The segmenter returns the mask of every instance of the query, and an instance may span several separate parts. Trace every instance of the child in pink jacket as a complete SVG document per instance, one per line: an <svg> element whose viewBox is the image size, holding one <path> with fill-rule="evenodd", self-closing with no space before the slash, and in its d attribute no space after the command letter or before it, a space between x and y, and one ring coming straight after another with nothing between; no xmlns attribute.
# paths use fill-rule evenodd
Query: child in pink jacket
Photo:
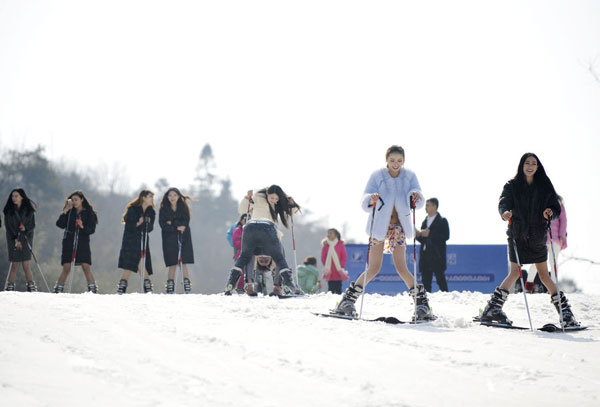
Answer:
<svg viewBox="0 0 600 407"><path fill-rule="evenodd" d="M348 275L345 269L347 258L346 249L338 230L333 228L328 230L327 238L323 240L323 245L321 259L324 267L323 270L323 278L328 281L328 291L329 291L335 294L341 294L342 281L348 281Z"/></svg>

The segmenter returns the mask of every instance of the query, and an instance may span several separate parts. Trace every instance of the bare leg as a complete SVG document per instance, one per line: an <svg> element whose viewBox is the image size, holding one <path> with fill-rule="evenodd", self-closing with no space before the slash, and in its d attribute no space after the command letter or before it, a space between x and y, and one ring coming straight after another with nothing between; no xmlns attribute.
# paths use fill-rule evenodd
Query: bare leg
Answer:
<svg viewBox="0 0 600 407"><path fill-rule="evenodd" d="M183 264L183 270L184 278L188 278L189 280L189 274L188 269L186 264Z"/></svg>
<svg viewBox="0 0 600 407"><path fill-rule="evenodd" d="M64 284L70 272L71 263L64 263L63 266L63 270L60 275L58 279L58 283L62 283Z"/></svg>
<svg viewBox="0 0 600 407"><path fill-rule="evenodd" d="M507 276L500 285L499 287L509 292L511 288L519 278L520 274L519 273L519 267L516 263L512 262L510 262L510 267L509 272Z"/></svg>
<svg viewBox="0 0 600 407"><path fill-rule="evenodd" d="M414 279L413 275L409 272L406 261L406 246L396 246L393 252L393 261L397 272L410 290L414 287Z"/></svg>
<svg viewBox="0 0 600 407"><path fill-rule="evenodd" d="M369 257L369 263L368 268L366 274L367 280L365 284L364 280L365 276L365 272L361 273L354 284L362 286L368 284L379 272L382 264L383 258L383 252L384 246L383 242L382 242L370 248Z"/></svg>
<svg viewBox="0 0 600 407"><path fill-rule="evenodd" d="M547 262L543 262L541 263L536 263L536 265L540 279L548 291L551 296L557 293L557 289L555 284L548 272Z"/></svg>
<svg viewBox="0 0 600 407"><path fill-rule="evenodd" d="M87 282L94 282L95 280L93 274L92 274L90 265L86 263L82 263L82 268L86 278Z"/></svg>
<svg viewBox="0 0 600 407"><path fill-rule="evenodd" d="M8 280L9 282L14 283L16 280L16 276L19 266L19 262L11 262L11 265Z"/></svg>
<svg viewBox="0 0 600 407"><path fill-rule="evenodd" d="M25 274L26 280L27 281L33 281L33 277L30 266L30 261L24 261L23 264L23 269Z"/></svg>
<svg viewBox="0 0 600 407"><path fill-rule="evenodd" d="M168 279L170 280L174 280L175 275L175 271L177 266L174 265L169 267L168 275Z"/></svg>
<svg viewBox="0 0 600 407"><path fill-rule="evenodd" d="M126 270L124 268L121 276L121 280L126 280L127 282L132 272L131 270Z"/></svg>

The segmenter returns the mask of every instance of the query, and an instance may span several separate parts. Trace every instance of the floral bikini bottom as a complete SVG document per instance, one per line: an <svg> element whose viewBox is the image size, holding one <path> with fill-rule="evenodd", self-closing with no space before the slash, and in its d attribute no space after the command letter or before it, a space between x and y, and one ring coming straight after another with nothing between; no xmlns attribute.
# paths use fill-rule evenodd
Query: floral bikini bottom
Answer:
<svg viewBox="0 0 600 407"><path fill-rule="evenodd" d="M384 249L384 254L391 254L397 245L406 246L406 236L404 230L400 224L391 224L390 222L384 241L385 242ZM372 237L370 244L373 246L377 245L382 242Z"/></svg>

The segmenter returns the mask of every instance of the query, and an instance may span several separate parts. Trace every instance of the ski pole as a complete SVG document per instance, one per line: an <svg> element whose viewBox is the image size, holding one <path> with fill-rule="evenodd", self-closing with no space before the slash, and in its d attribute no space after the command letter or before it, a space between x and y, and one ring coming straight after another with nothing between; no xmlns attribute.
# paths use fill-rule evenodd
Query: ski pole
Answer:
<svg viewBox="0 0 600 407"><path fill-rule="evenodd" d="M519 273L521 285L524 297L526 307L530 326L531 332L535 331L533 329L531 317L526 294L525 289L522 272L522 267L519 259L517 246L516 241L514 237L512 237L513 248L517 262ZM512 219L509 219L509 225L512 225Z"/></svg>
<svg viewBox="0 0 600 407"><path fill-rule="evenodd" d="M181 234L179 231L177 235L178 243L178 259L177 264L178 268L176 272L175 279L175 294L176 292L176 288L178 284L178 277L181 272L182 292L183 293L185 292L184 287L183 275L182 260L182 239Z"/></svg>
<svg viewBox="0 0 600 407"><path fill-rule="evenodd" d="M77 224L77 220L81 220L81 216L79 216L75 222L75 230L73 244L72 260L71 261L70 272L68 286L68 291L69 295L71 293L74 270L76 259L79 234L79 228ZM67 227L68 229L68 225L67 223Z"/></svg>
<svg viewBox="0 0 600 407"><path fill-rule="evenodd" d="M559 288L557 270L556 257L553 243L553 239L551 225L551 220L549 216L547 226L548 232L550 236L550 242L553 259L553 265L556 282L556 286L558 299L560 319L563 333L565 332L565 328L562 310L562 302L561 293Z"/></svg>
<svg viewBox="0 0 600 407"><path fill-rule="evenodd" d="M416 324L417 318L417 280L416 265L417 261L416 252L416 201L412 195L410 201L410 205L412 213L414 239L413 237L413 273L414 285L413 289L414 295L414 312L413 319Z"/></svg>
<svg viewBox="0 0 600 407"><path fill-rule="evenodd" d="M27 245L30 251L38 269L39 273L40 273L49 293L50 293L49 285L48 285L43 272L42 271L38 261L33 251L32 246L27 237L27 235L24 235Z"/></svg>
<svg viewBox="0 0 600 407"><path fill-rule="evenodd" d="M145 259L145 237L144 230L142 230L141 233L141 247L140 264L139 269L140 275L141 293L144 293L144 281Z"/></svg>
<svg viewBox="0 0 600 407"><path fill-rule="evenodd" d="M366 261L365 266L365 270L363 274L363 290L361 296L361 302L359 316L359 320L362 316L363 307L364 301L364 297L366 292L367 278L369 262L370 252L373 230L374 221L376 210L377 205L377 201L375 201L372 206L373 206L372 213L368 244ZM379 197L378 200L382 198ZM383 204L383 199L382 202Z"/></svg>
<svg viewBox="0 0 600 407"><path fill-rule="evenodd" d="M12 268L12 262L9 262L9 269L8 267L7 275L5 281L4 288L2 289L6 290L6 288L10 274L10 272Z"/></svg>
<svg viewBox="0 0 600 407"><path fill-rule="evenodd" d="M294 263L295 265L294 276L296 286L299 287L298 277L297 272L298 266L297 261L296 246L294 230L294 225L293 214L290 215L291 223L292 242L293 244Z"/></svg>

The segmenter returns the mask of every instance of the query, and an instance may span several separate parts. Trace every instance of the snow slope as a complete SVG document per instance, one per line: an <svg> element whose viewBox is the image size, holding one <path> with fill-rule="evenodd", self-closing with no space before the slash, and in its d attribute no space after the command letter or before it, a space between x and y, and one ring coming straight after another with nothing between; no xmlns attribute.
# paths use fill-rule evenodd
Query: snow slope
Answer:
<svg viewBox="0 0 600 407"><path fill-rule="evenodd" d="M0 398L3 406L430 406L600 406L600 332L595 326L600 316L600 297L587 294L569 294L577 319L592 327L586 331L563 334L497 329L478 326L470 320L484 304L489 295L468 292L434 293L430 301L439 319L432 324L416 326L337 320L312 316L311 311L327 311L341 298L337 295L325 294L299 299L211 295L60 295L1 292L0 299ZM413 304L407 295L391 297L366 294L364 317L392 316L409 319ZM535 326L558 320L548 295L539 294L528 297ZM504 309L517 325L528 325L522 294L511 295Z"/></svg>

